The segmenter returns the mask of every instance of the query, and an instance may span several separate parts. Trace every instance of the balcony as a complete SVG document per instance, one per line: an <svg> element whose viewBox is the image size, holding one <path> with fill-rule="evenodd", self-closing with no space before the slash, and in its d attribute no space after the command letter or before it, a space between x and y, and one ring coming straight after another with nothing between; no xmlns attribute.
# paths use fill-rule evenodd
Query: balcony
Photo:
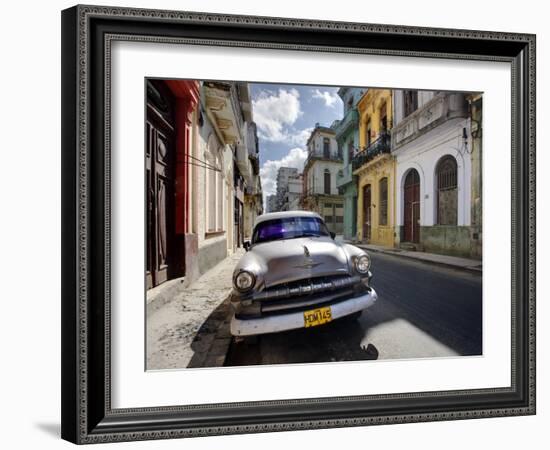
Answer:
<svg viewBox="0 0 550 450"><path fill-rule="evenodd" d="M241 107L238 97L237 90L235 83L213 82L206 82L203 86L203 91L205 99L205 107L207 112L219 134L222 137L225 144L235 144L241 140L240 132L243 127L243 119Z"/></svg>
<svg viewBox="0 0 550 450"><path fill-rule="evenodd" d="M342 163L343 158L340 152L332 153L326 155L321 151L315 150L314 152L309 152L303 167L306 168L312 163L316 160L331 161Z"/></svg>
<svg viewBox="0 0 550 450"><path fill-rule="evenodd" d="M237 166L241 175L245 178L248 183L253 174L252 171L252 167L251 163L249 159L248 150L246 146L240 144L236 146L236 151L235 153Z"/></svg>
<svg viewBox="0 0 550 450"><path fill-rule="evenodd" d="M337 178L336 179L336 184L337 188L340 188L352 182L353 180L353 173L352 166L353 165L349 164L345 166L344 166L338 174Z"/></svg>
<svg viewBox="0 0 550 450"><path fill-rule="evenodd" d="M355 171L364 165L368 163L378 156L384 154L389 154L391 151L391 138L389 132L382 132L376 140L369 146L365 149L356 154L352 160L352 170Z"/></svg>
<svg viewBox="0 0 550 450"><path fill-rule="evenodd" d="M468 117L468 112L466 99L464 93L437 93L431 100L409 115L405 117L394 126L392 131L394 151L436 127L452 119Z"/></svg>
<svg viewBox="0 0 550 450"><path fill-rule="evenodd" d="M336 139L339 140L353 129L357 128L359 120L359 116L358 112L356 108L353 108L348 110L344 117L338 124L335 129Z"/></svg>

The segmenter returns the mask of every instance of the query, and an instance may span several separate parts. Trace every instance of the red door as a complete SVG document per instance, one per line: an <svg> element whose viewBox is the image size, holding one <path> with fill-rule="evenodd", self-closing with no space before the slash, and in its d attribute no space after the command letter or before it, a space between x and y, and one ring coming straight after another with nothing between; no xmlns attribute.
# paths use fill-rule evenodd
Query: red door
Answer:
<svg viewBox="0 0 550 450"><path fill-rule="evenodd" d="M369 242L371 238L371 186L370 184L363 187L363 240Z"/></svg>
<svg viewBox="0 0 550 450"><path fill-rule="evenodd" d="M419 243L420 225L420 180L418 172L413 168L408 174L405 180L404 193L404 241Z"/></svg>
<svg viewBox="0 0 550 450"><path fill-rule="evenodd" d="M169 279L171 269L174 234L174 147L175 136L173 116L173 100L167 88L160 84L148 84L147 106L146 167L147 209L146 213L147 239L147 252L146 269L147 289L156 286Z"/></svg>

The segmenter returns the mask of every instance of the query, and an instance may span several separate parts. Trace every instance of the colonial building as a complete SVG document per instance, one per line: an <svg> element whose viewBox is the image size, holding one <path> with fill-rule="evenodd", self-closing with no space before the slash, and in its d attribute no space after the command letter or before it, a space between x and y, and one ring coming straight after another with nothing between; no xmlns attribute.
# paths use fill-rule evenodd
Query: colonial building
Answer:
<svg viewBox="0 0 550 450"><path fill-rule="evenodd" d="M472 205L472 193L476 199L474 203L480 203L481 192L480 141L476 141L472 133L468 100L465 94L435 91L415 91L399 90L394 92L394 127L392 133L392 153L396 159L396 242L402 246L431 252L470 257L480 254L481 249L476 242L480 237L480 229L472 228L472 211L476 212L481 227L481 210ZM476 160L474 165L477 175L472 175L472 157ZM472 185L472 178L479 180Z"/></svg>
<svg viewBox="0 0 550 450"><path fill-rule="evenodd" d="M335 184L344 198L344 221L343 230L344 238L350 240L355 240L357 232L357 176L353 175L352 166L352 161L360 146L359 129L359 116L357 108L357 104L359 100L365 92L365 88L357 88L343 87L338 90L338 94L342 100L344 107L344 116L335 126L336 139L343 159L342 169L338 173Z"/></svg>
<svg viewBox="0 0 550 450"><path fill-rule="evenodd" d="M235 208L235 229L238 246L242 245L245 239L251 237L253 224L257 216L263 213L262 189L259 174L259 145L257 133L257 127L253 119L252 109L249 88L247 83L236 83L243 120L241 138L236 147L236 163L239 170L235 180L235 185L242 186L242 190L238 189Z"/></svg>
<svg viewBox="0 0 550 450"><path fill-rule="evenodd" d="M482 258L482 181L482 93L476 93L465 96L469 104L470 116L471 156L471 258Z"/></svg>
<svg viewBox="0 0 550 450"><path fill-rule="evenodd" d="M290 176L288 180L288 189L284 201L283 210L291 211L300 209L300 199L302 195L303 189L303 174L297 173L297 174Z"/></svg>
<svg viewBox="0 0 550 450"><path fill-rule="evenodd" d="M289 179L298 175L298 169L289 167L279 167L277 174L277 181L276 192L277 200L276 211L281 211L288 210L288 205L287 201L289 186Z"/></svg>
<svg viewBox="0 0 550 450"><path fill-rule="evenodd" d="M263 198L261 181L259 173L259 148L256 124L252 120L250 115L250 121L245 123L246 127L245 135L247 140L247 148L248 162L246 170L247 176L244 199L244 236L245 240L250 240L252 233L253 226L257 217L263 213Z"/></svg>
<svg viewBox="0 0 550 450"><path fill-rule="evenodd" d="M266 197L266 212L276 212L277 210L277 198L276 194L271 194Z"/></svg>
<svg viewBox="0 0 550 450"><path fill-rule="evenodd" d="M353 157L352 164L353 175L358 176L357 229L358 240L369 243L385 246L393 246L394 240L394 183L395 163L390 151L391 141L389 131L392 126L392 91L387 89L375 89L369 88L356 104L359 114L359 138L361 150Z"/></svg>
<svg viewBox="0 0 550 450"><path fill-rule="evenodd" d="M248 87L245 83L205 82L182 80L149 80L147 86L147 144L146 148L147 188L147 259L146 276L148 288L156 287L171 279L182 278L184 287L232 253L244 242L245 229L263 209L259 168L256 129L253 121Z"/></svg>
<svg viewBox="0 0 550 450"><path fill-rule="evenodd" d="M189 163L191 156L198 150L197 125L199 114L199 83L195 81L179 80L147 80L146 115L146 228L147 234L146 281L147 289L157 286L170 279L184 276L192 265L192 256L188 250L197 241L192 235L193 213L189 200L192 196L191 169Z"/></svg>
<svg viewBox="0 0 550 450"><path fill-rule="evenodd" d="M343 234L344 211L344 204L343 197L339 193L336 183L338 172L342 170L342 155L336 141L334 129L316 124L307 142L308 155L304 165L303 178L303 191L300 203L303 209L317 212L323 217L330 231L339 234Z"/></svg>

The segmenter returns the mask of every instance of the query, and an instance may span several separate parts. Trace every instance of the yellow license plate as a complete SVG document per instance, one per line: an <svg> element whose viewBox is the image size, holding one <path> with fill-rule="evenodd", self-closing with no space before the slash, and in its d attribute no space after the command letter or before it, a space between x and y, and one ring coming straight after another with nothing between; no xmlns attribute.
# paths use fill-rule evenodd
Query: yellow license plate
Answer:
<svg viewBox="0 0 550 450"><path fill-rule="evenodd" d="M304 314L304 323L306 328L321 325L332 321L331 307L323 307L319 308L313 310L305 311Z"/></svg>

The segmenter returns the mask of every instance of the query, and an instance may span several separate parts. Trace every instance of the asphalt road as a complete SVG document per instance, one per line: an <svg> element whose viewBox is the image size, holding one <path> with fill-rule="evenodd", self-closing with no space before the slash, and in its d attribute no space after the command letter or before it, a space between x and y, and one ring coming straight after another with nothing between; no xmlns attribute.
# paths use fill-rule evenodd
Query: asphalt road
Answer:
<svg viewBox="0 0 550 450"><path fill-rule="evenodd" d="M399 359L445 357L482 354L482 290L481 275L394 256L371 252L373 277L372 284L379 296L378 303L363 312L358 320L337 320L327 325L313 328L260 336L256 342L232 342L225 362L225 366L302 363L382 359Z"/></svg>

